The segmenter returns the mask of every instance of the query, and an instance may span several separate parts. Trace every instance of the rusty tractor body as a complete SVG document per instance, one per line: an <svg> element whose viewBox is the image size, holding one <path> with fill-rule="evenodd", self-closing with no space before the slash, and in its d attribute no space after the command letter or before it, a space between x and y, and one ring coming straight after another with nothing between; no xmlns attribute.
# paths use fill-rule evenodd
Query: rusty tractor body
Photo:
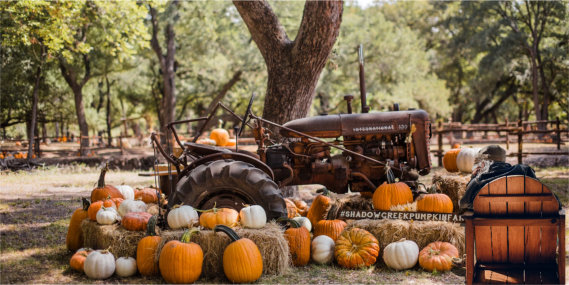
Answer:
<svg viewBox="0 0 569 285"><path fill-rule="evenodd" d="M316 116L294 120L281 126L250 113L253 95L245 114L242 118L220 103L208 117L173 122L167 125L176 142L184 150L178 157L163 150L153 133L152 138L161 153L176 169L167 179L176 182L171 189L163 189L168 195L169 207L182 203L202 209L214 207L230 207L239 210L246 204L257 204L264 207L269 219L287 215L280 188L292 185L321 184L335 193L358 192L374 192L377 187L386 180L387 169L401 180L417 190L419 175L426 175L430 172L429 140L431 133L431 124L427 113L422 110L400 110L395 104L390 112L369 112L365 100L365 84L360 84L362 103L362 114L352 114L352 95L346 95L347 113ZM220 107L242 122L240 127L235 127L237 145L232 149L196 144L197 139ZM181 143L173 125L201 121L202 126L191 142ZM239 136L246 126L250 127L258 147L256 154L239 149ZM276 143L268 126L279 129L280 140ZM363 61L360 61L360 77L363 81Z"/></svg>

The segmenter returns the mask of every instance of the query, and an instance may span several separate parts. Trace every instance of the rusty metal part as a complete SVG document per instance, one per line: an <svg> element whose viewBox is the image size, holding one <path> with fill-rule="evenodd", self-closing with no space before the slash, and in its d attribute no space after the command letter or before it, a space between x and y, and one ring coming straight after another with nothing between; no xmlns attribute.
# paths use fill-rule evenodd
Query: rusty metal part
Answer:
<svg viewBox="0 0 569 285"><path fill-rule="evenodd" d="M358 51L359 69L360 90L361 96L361 113L368 113L370 108L367 104L366 94L365 77L364 64L363 45L361 44L360 43Z"/></svg>
<svg viewBox="0 0 569 285"><path fill-rule="evenodd" d="M229 113L233 116L240 121L244 119L233 112L233 111L224 105L220 102L214 107L214 108L210 114L205 120L205 121L196 134L192 142L196 142L205 129L207 125L211 120L215 114L218 108L220 107ZM254 128L248 123L244 123L249 127Z"/></svg>
<svg viewBox="0 0 569 285"><path fill-rule="evenodd" d="M293 181L294 177L294 171L291 167L291 166L286 163L283 163L282 167L288 170L289 170L289 175L286 179L282 180L279 184L279 188L287 185L291 182Z"/></svg>
<svg viewBox="0 0 569 285"><path fill-rule="evenodd" d="M351 172L351 176L354 176L362 179L366 182L367 182L369 186L373 189L377 189L377 186L373 183L371 182L367 176L362 173L358 172Z"/></svg>
<svg viewBox="0 0 569 285"><path fill-rule="evenodd" d="M192 162L188 167L183 169L181 175L178 177L183 177L198 166L211 161L222 160L233 160L242 161L250 164L258 168L274 179L274 174L272 170L266 164L250 155L240 153L230 152L221 152L219 153L215 153L204 156Z"/></svg>
<svg viewBox="0 0 569 285"><path fill-rule="evenodd" d="M352 114L352 105L351 101L355 98L354 97L353 95L345 95L344 98L345 102L346 100L347 108L347 112L348 114Z"/></svg>
<svg viewBox="0 0 569 285"><path fill-rule="evenodd" d="M162 147L156 136L155 132L151 133L151 140L154 141L154 142L157 147L159 151L167 161L174 165L176 169L178 176L180 173L180 164L182 164L180 160L173 155L171 154L167 154Z"/></svg>

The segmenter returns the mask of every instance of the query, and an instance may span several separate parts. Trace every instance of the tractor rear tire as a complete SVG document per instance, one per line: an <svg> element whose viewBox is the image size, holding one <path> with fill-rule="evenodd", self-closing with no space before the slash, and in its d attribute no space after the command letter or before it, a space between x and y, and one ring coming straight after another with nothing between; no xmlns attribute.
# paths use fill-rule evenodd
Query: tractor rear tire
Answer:
<svg viewBox="0 0 569 285"><path fill-rule="evenodd" d="M197 167L184 177L180 178L175 191L169 198L169 209L178 204L190 205L195 208L205 210L215 207L219 208L223 207L232 208L238 211L246 205L260 205L265 209L268 220L280 218L287 215L286 205L279 189L275 182L265 172L246 162L231 160L218 160L203 164Z"/></svg>

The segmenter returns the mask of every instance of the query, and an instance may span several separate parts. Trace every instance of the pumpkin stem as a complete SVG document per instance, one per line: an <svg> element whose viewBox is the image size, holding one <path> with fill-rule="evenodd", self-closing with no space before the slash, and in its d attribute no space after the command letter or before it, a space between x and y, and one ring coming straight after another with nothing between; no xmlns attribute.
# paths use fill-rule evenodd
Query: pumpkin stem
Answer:
<svg viewBox="0 0 569 285"><path fill-rule="evenodd" d="M324 188L322 188L316 191L317 193L321 193L321 195L325 196L329 196L330 192L325 186Z"/></svg>
<svg viewBox="0 0 569 285"><path fill-rule="evenodd" d="M156 236L156 232L155 229L157 221L157 217L158 216L154 215L149 219L147 226L147 235L150 236Z"/></svg>
<svg viewBox="0 0 569 285"><path fill-rule="evenodd" d="M387 166L386 169L386 176L388 184L391 184L395 183L395 177L393 173L393 172L389 166Z"/></svg>
<svg viewBox="0 0 569 285"><path fill-rule="evenodd" d="M101 171L100 176L98 182L98 188L101 188L105 186L105 182L104 181L106 172L108 171L108 166L106 163L105 165Z"/></svg>
<svg viewBox="0 0 569 285"><path fill-rule="evenodd" d="M300 223L297 221L296 220L285 217L281 217L277 219L277 222L282 222L289 223L292 228L297 228L301 227Z"/></svg>
<svg viewBox="0 0 569 285"><path fill-rule="evenodd" d="M200 232L200 230L199 229L194 227L195 228L190 229L186 229L180 240L181 242L186 243L190 243L191 241L191 237L196 233Z"/></svg>
<svg viewBox="0 0 569 285"><path fill-rule="evenodd" d="M218 213L216 212L220 209L216 208L216 203L215 201L213 208L207 210L203 210L195 209L197 211L202 213L211 212Z"/></svg>
<svg viewBox="0 0 569 285"><path fill-rule="evenodd" d="M84 211L87 211L90 205L90 203L86 198L82 198L83 208Z"/></svg>
<svg viewBox="0 0 569 285"><path fill-rule="evenodd" d="M224 225L216 225L213 230L216 232L220 231L223 232L229 236L232 241L233 242L239 240L240 238L236 232L232 229L231 228Z"/></svg>

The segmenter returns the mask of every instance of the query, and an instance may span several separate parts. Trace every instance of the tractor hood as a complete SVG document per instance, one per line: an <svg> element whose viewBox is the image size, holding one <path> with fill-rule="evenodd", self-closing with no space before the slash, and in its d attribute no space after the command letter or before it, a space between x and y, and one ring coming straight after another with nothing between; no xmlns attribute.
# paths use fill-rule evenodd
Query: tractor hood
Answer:
<svg viewBox="0 0 569 285"><path fill-rule="evenodd" d="M381 112L357 114L341 114L327 115L298 119L289 122L283 125L283 126L308 135L321 138L336 138L342 136L353 136L358 135L396 133L408 132L410 123L422 128L429 119L428 114L423 110L408 110L406 111L401 111ZM300 135L285 129L281 129L280 134L285 137L300 137Z"/></svg>

